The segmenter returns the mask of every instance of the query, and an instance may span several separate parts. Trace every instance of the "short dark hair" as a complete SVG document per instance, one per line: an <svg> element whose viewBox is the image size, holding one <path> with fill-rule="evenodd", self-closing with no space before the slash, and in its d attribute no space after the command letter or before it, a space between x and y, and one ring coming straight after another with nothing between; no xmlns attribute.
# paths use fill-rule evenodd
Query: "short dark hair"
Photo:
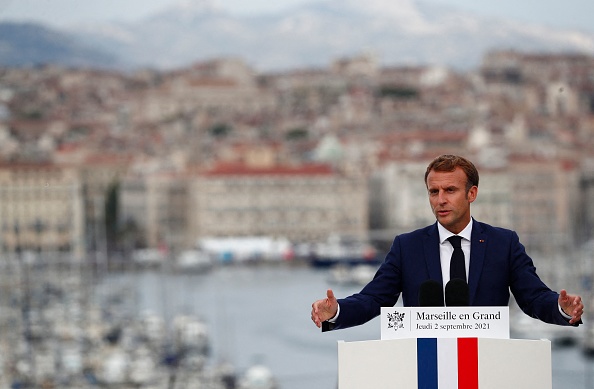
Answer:
<svg viewBox="0 0 594 389"><path fill-rule="evenodd" d="M427 179L428 175L431 171L452 172L459 166L465 173L467 177L466 190L467 192L473 185L478 187L479 181L479 174L474 164L464 157L444 154L436 158L429 164L425 173L425 182L427 185Z"/></svg>

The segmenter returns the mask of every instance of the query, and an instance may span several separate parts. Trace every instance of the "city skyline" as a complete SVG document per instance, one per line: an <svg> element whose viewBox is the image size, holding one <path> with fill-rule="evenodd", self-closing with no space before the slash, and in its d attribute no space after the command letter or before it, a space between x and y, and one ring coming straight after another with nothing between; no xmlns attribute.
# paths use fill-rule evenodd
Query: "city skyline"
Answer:
<svg viewBox="0 0 594 389"><path fill-rule="evenodd" d="M29 21L40 22L56 27L67 27L78 24L108 22L134 22L155 14L170 6L181 3L196 4L214 4L217 8L229 13L241 16L280 12L309 3L322 3L329 0L284 0L272 3L262 0L255 0L248 3L237 0L215 0L211 1L199 0L128 0L124 2L113 0L105 0L100 3L82 2L75 0L54 0L50 1L36 0L0 0L0 21ZM424 3L432 3L438 6L445 6L482 16L539 24L555 28L574 29L594 33L594 27L589 16L594 12L594 3L586 0L572 0L561 3L552 0L519 2L510 0L500 1L496 3L486 2L474 2L470 0L423 0Z"/></svg>
<svg viewBox="0 0 594 389"><path fill-rule="evenodd" d="M337 61L332 68L257 76L239 59L216 59L171 72L130 74L54 67L5 70L5 114L0 126L5 177L2 220L15 220L7 225L28 226L26 239L7 227L3 230L8 249L27 243L31 248L42 242L41 236L58 235L68 222L56 222L56 215L31 213L28 197L7 195L27 190L20 177L36 178L35 187L67 188L48 197L46 189L37 193L39 212L56 210L44 204L60 195L64 208L72 205L70 188L87 188L77 195L82 206L67 212L80 220L71 236L96 236L91 228L99 219L96 211L114 190L113 182L121 182L122 216L110 219L125 221L143 246L159 247L165 237L177 247L188 247L198 236L253 235L280 235L300 242L328 234L319 231L312 236L306 234L328 222L325 230L364 235L369 231L386 231L390 240L396 232L431 222L421 181L426 161L442 153L463 153L472 156L487 177L481 190L484 206L475 208L474 216L514 228L528 237L525 244L551 253L550 245L570 238L583 243L591 237L592 209L587 206L592 184L592 113L594 108L591 88L592 57L571 55L537 55L506 51L487 54L479 77L430 67L378 67L372 57L360 56ZM53 185L46 177L50 168L65 182ZM354 199L345 198L341 205L335 201L336 193L360 194ZM359 184L362 177L368 178L368 186ZM542 208L559 210L542 214ZM65 174L76 166L81 171ZM92 241L78 238L71 242ZM18 207L9 202L24 202Z"/></svg>

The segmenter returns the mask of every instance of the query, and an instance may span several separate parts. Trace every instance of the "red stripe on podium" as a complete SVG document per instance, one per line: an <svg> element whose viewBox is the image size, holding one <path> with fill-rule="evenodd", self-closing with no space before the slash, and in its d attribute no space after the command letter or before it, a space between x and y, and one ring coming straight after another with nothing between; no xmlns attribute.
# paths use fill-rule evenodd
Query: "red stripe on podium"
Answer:
<svg viewBox="0 0 594 389"><path fill-rule="evenodd" d="M478 338L458 338L458 389L478 389Z"/></svg>

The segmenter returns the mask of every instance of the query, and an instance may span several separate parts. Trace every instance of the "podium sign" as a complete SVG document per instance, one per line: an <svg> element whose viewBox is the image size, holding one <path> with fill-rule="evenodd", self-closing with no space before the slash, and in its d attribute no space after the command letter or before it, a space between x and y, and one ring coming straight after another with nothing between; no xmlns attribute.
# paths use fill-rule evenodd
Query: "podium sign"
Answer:
<svg viewBox="0 0 594 389"><path fill-rule="evenodd" d="M509 312L509 306L499 307L381 307L381 340L413 338L485 338L510 339Z"/></svg>

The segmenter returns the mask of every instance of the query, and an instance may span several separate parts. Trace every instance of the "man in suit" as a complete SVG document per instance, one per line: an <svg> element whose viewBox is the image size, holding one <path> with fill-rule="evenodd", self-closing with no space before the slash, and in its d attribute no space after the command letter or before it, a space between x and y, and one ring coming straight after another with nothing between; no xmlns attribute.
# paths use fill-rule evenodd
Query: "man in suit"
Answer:
<svg viewBox="0 0 594 389"><path fill-rule="evenodd" d="M584 306L580 296L568 294L564 289L557 293L549 289L539 278L531 258L526 253L515 232L481 223L471 218L470 205L477 198L479 176L475 166L465 158L451 155L443 155L430 162L425 174L425 181L432 210L437 220L435 224L412 232L396 236L389 252L373 279L360 292L343 299L336 299L332 291L328 289L326 298L312 303L311 320L325 331L350 327L362 324L379 315L382 307L394 306L401 294L404 306L419 306L419 291L424 281L433 280L444 286L450 279L450 259L455 248L448 238L454 234L461 237L463 275L454 278L466 278L469 291L469 306L504 306L508 304L511 290L520 308L528 315L551 324L576 326L580 324Z"/></svg>

